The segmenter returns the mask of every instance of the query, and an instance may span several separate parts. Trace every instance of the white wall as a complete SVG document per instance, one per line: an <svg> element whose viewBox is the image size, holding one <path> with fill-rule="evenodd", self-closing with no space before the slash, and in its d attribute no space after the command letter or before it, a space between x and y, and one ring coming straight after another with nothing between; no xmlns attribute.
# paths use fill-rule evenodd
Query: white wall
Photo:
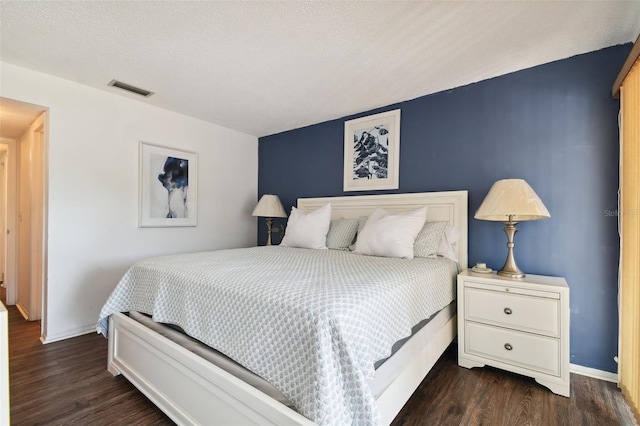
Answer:
<svg viewBox="0 0 640 426"><path fill-rule="evenodd" d="M127 268L136 260L155 255L255 245L257 220L250 215L257 199L258 139L253 136L148 105L141 102L5 63L0 63L0 96L49 107L48 256L48 282L44 314L47 325L45 340L51 341L94 330L100 308ZM198 193L198 226L189 228L137 228L138 193L138 141L143 141L197 152L199 168Z"/></svg>

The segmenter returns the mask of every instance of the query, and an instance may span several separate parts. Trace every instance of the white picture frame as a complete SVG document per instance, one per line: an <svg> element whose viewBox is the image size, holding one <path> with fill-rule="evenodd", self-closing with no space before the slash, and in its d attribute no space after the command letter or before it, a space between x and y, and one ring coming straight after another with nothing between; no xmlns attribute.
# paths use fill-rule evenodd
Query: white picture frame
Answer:
<svg viewBox="0 0 640 426"><path fill-rule="evenodd" d="M139 227L164 227L197 226L197 153L151 144L140 140L139 147Z"/></svg>
<svg viewBox="0 0 640 426"><path fill-rule="evenodd" d="M399 188L400 121L400 109L394 110L347 121L345 123L344 146L344 167L343 188L344 192L353 191L386 190Z"/></svg>

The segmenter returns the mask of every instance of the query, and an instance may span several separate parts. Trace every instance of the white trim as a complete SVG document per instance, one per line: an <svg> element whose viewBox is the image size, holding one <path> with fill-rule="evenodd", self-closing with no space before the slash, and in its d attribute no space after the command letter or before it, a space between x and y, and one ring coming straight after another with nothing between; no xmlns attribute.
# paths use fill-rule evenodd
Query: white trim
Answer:
<svg viewBox="0 0 640 426"><path fill-rule="evenodd" d="M49 230L48 226L49 208L49 110L48 108L41 114L42 122L41 132L42 136L42 196L41 239L42 249L41 254L42 258L41 267L41 278L38 289L41 326L40 340L44 343L48 327L48 270L48 240Z"/></svg>
<svg viewBox="0 0 640 426"><path fill-rule="evenodd" d="M18 173L17 175L19 154L17 150L17 139L1 138L0 143L8 145L7 177L6 224L6 231L7 233L5 245L5 274L4 285L6 289L6 305L15 305L17 297L17 254L17 234L18 224L17 220L18 214L18 196L17 189Z"/></svg>
<svg viewBox="0 0 640 426"><path fill-rule="evenodd" d="M23 305L22 303L18 301L15 305L21 315L23 316L24 320L29 320L29 314L27 310Z"/></svg>
<svg viewBox="0 0 640 426"><path fill-rule="evenodd" d="M618 374L609 372L602 370L592 368L578 365L571 363L570 366L570 372L572 373L594 378L614 383L618 383Z"/></svg>
<svg viewBox="0 0 640 426"><path fill-rule="evenodd" d="M52 335L42 335L40 339L43 344L47 344L68 339L79 336L96 332L95 324L92 324L70 330L64 333Z"/></svg>
<svg viewBox="0 0 640 426"><path fill-rule="evenodd" d="M8 330L8 311L0 301L0 425L10 425L10 411L9 366L9 352L8 347L9 343Z"/></svg>

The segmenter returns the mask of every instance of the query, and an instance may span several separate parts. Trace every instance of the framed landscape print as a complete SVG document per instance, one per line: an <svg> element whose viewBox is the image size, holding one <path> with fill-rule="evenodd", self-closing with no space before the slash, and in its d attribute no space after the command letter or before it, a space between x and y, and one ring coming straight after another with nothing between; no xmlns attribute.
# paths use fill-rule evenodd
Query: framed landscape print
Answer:
<svg viewBox="0 0 640 426"><path fill-rule="evenodd" d="M139 227L156 227L197 226L197 153L185 151L154 145L144 142L140 142L139 147L140 164L139 189Z"/></svg>
<svg viewBox="0 0 640 426"><path fill-rule="evenodd" d="M356 191L398 189L399 183L400 109L395 110L347 121L345 123L344 150L344 170L343 187L344 191Z"/></svg>

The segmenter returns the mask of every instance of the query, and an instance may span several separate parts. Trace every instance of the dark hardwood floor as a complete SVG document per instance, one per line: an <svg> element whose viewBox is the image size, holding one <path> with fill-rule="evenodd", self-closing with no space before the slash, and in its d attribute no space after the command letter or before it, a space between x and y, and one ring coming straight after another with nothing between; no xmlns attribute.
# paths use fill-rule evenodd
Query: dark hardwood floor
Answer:
<svg viewBox="0 0 640 426"><path fill-rule="evenodd" d="M14 306L8 306L9 316L9 349L11 424L16 425L173 425L172 421L159 410L123 377L114 377L106 370L107 356L107 340L98 334L89 334L45 345L40 342L40 322L27 322ZM4 294L0 293L4 303Z"/></svg>
<svg viewBox="0 0 640 426"><path fill-rule="evenodd" d="M91 334L45 345L39 342L40 323L25 321L15 307L9 306L11 418L12 425L172 425L173 423L124 378L111 376L106 370L107 342L102 336ZM571 375L571 399L557 396L530 379L489 368L467 370L456 365L456 344L448 349L399 414L392 425L612 425L637 426L632 414L615 384L577 375ZM4 301L4 291L0 289L0 298Z"/></svg>
<svg viewBox="0 0 640 426"><path fill-rule="evenodd" d="M566 398L552 393L532 379L488 367L469 369L457 367L457 346L452 344L395 419L393 425L543 425L609 425L638 426L632 413L616 384L571 373L571 398Z"/></svg>

